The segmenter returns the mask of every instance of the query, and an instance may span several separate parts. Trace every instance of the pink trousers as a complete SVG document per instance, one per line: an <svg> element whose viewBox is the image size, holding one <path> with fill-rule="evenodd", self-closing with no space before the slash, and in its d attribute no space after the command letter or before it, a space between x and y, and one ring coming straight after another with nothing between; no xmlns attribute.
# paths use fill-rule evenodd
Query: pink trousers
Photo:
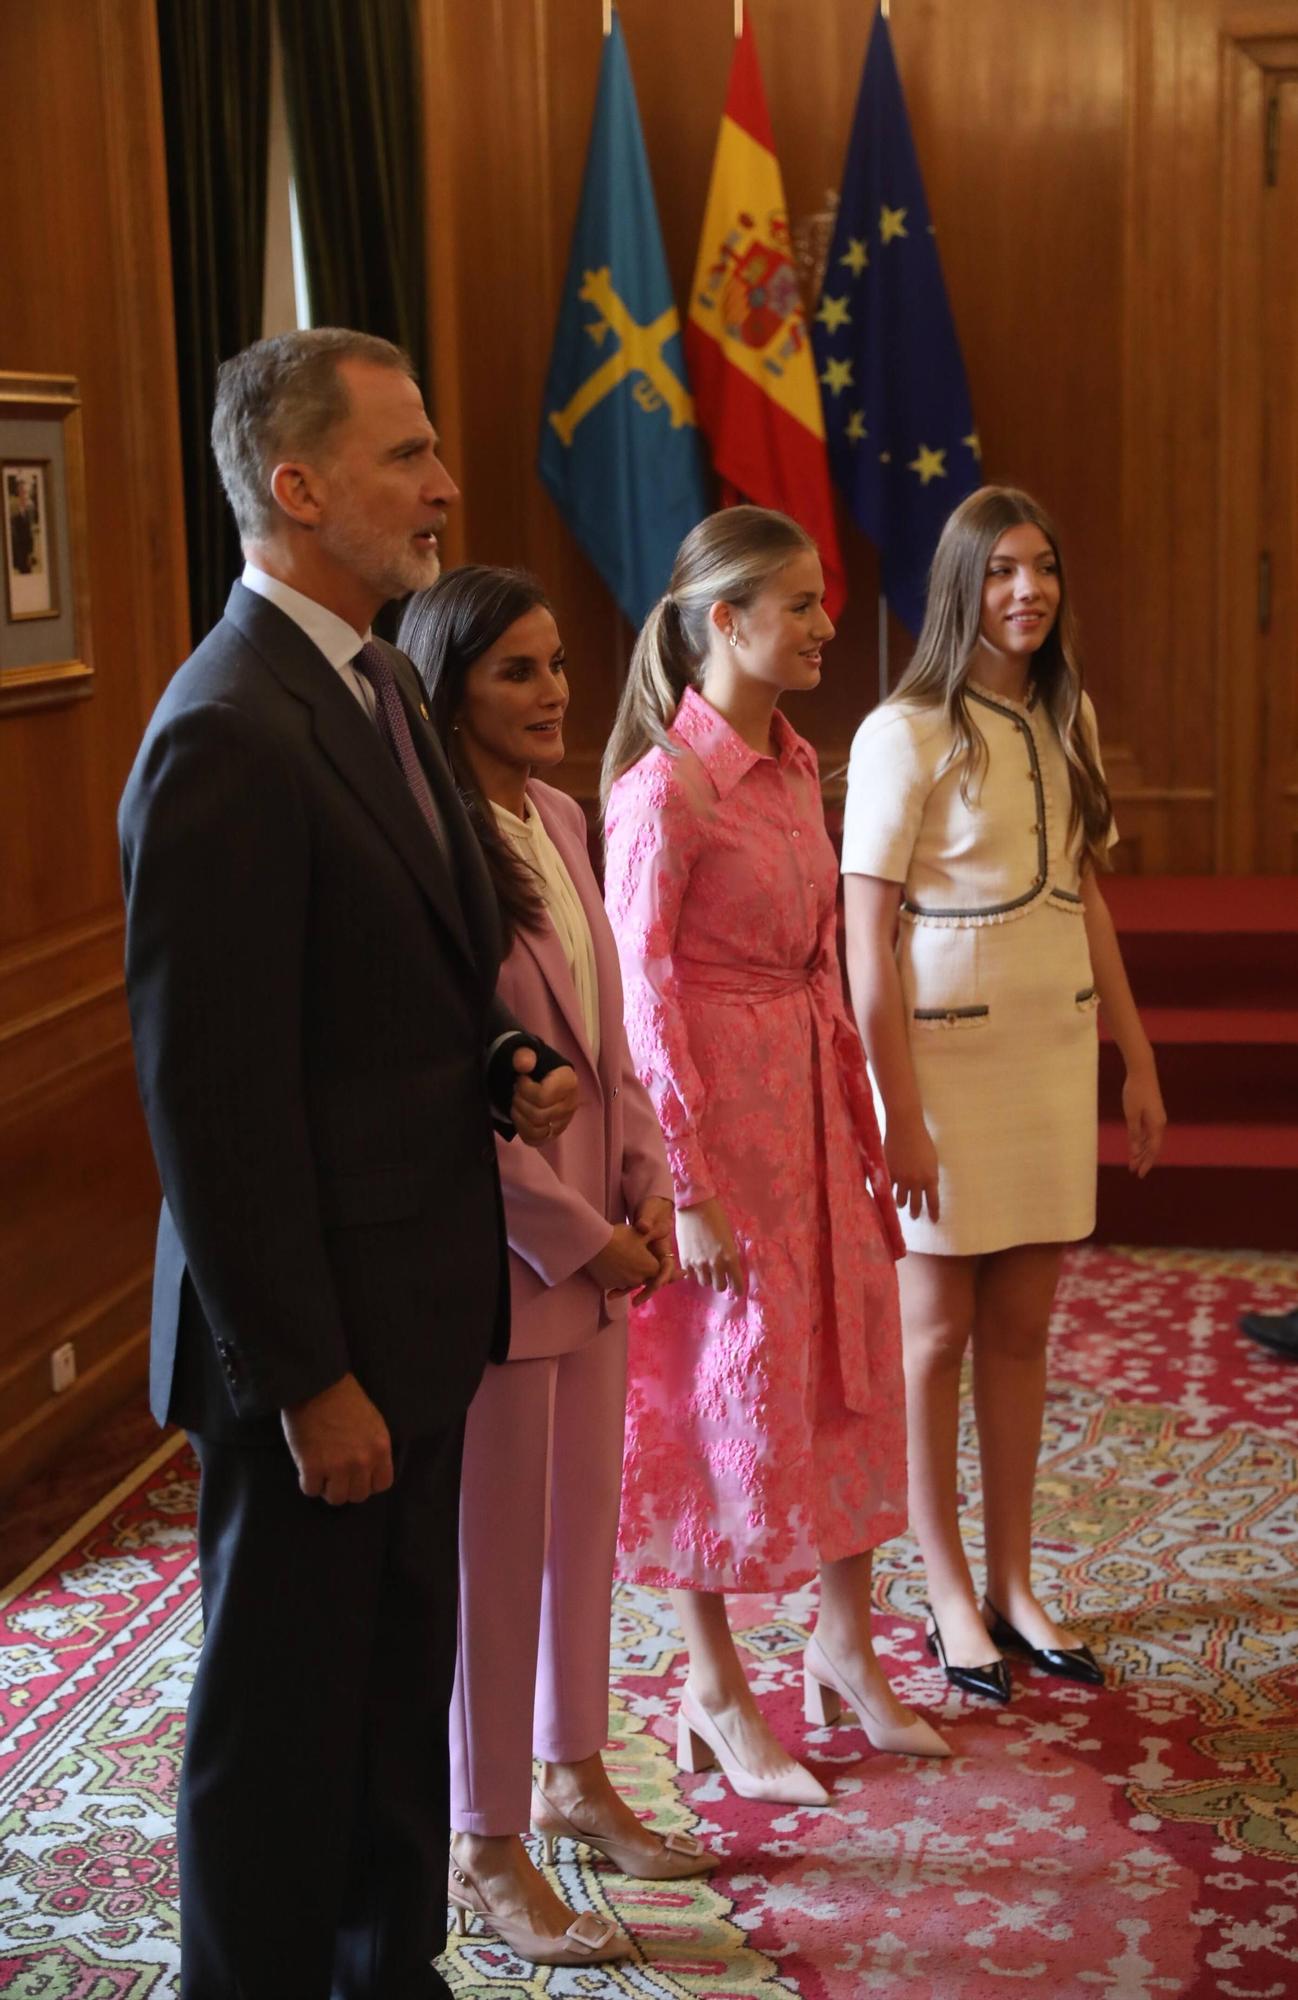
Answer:
<svg viewBox="0 0 1298 2000"><path fill-rule="evenodd" d="M607 1326L582 1348L560 1356L490 1365L468 1413L461 1494L458 1662L450 1714L451 1824L455 1830L491 1836L527 1831L533 1758L572 1763L603 1749L608 1733L610 1606L622 1463L626 1383L625 1326Z"/></svg>

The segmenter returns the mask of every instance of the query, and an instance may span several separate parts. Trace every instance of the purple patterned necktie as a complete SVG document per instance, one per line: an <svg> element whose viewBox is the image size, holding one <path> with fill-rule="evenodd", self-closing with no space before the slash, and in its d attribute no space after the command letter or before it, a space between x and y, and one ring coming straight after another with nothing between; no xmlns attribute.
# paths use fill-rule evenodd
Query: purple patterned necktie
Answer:
<svg viewBox="0 0 1298 2000"><path fill-rule="evenodd" d="M424 771L415 748L405 710L391 665L381 648L372 642L367 642L352 662L354 669L368 680L376 696L376 722L441 852L446 853L445 832Z"/></svg>

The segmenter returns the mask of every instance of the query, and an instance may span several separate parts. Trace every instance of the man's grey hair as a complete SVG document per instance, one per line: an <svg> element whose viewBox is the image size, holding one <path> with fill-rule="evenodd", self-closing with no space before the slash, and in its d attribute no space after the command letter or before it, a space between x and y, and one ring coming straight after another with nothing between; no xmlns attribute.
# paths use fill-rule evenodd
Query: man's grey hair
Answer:
<svg viewBox="0 0 1298 2000"><path fill-rule="evenodd" d="M338 368L340 362L353 359L399 370L416 379L410 356L387 340L350 329L322 327L289 332L260 340L220 365L211 437L217 467L243 543L256 543L273 532L279 513L269 485L275 466L286 459L317 459L331 432L349 413L349 398Z"/></svg>

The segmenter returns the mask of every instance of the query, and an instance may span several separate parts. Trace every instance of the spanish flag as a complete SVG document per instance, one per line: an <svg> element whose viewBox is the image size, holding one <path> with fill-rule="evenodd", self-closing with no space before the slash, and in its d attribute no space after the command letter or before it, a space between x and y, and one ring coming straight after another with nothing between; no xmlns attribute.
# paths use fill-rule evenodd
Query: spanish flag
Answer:
<svg viewBox="0 0 1298 2000"><path fill-rule="evenodd" d="M747 9L736 49L714 162L685 335L685 347L699 424L708 439L716 472L735 496L789 513L815 538L822 555L830 616L837 616L846 594L835 523L821 399L807 321L793 258L784 192Z"/></svg>

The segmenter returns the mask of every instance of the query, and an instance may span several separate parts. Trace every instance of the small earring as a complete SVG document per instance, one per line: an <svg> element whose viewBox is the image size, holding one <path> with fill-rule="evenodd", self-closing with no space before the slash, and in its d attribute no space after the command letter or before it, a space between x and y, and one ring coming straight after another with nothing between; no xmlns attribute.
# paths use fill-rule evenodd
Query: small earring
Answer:
<svg viewBox="0 0 1298 2000"><path fill-rule="evenodd" d="M736 629L731 627L728 633L728 643L732 649L737 649L739 642L739 636Z"/></svg>

